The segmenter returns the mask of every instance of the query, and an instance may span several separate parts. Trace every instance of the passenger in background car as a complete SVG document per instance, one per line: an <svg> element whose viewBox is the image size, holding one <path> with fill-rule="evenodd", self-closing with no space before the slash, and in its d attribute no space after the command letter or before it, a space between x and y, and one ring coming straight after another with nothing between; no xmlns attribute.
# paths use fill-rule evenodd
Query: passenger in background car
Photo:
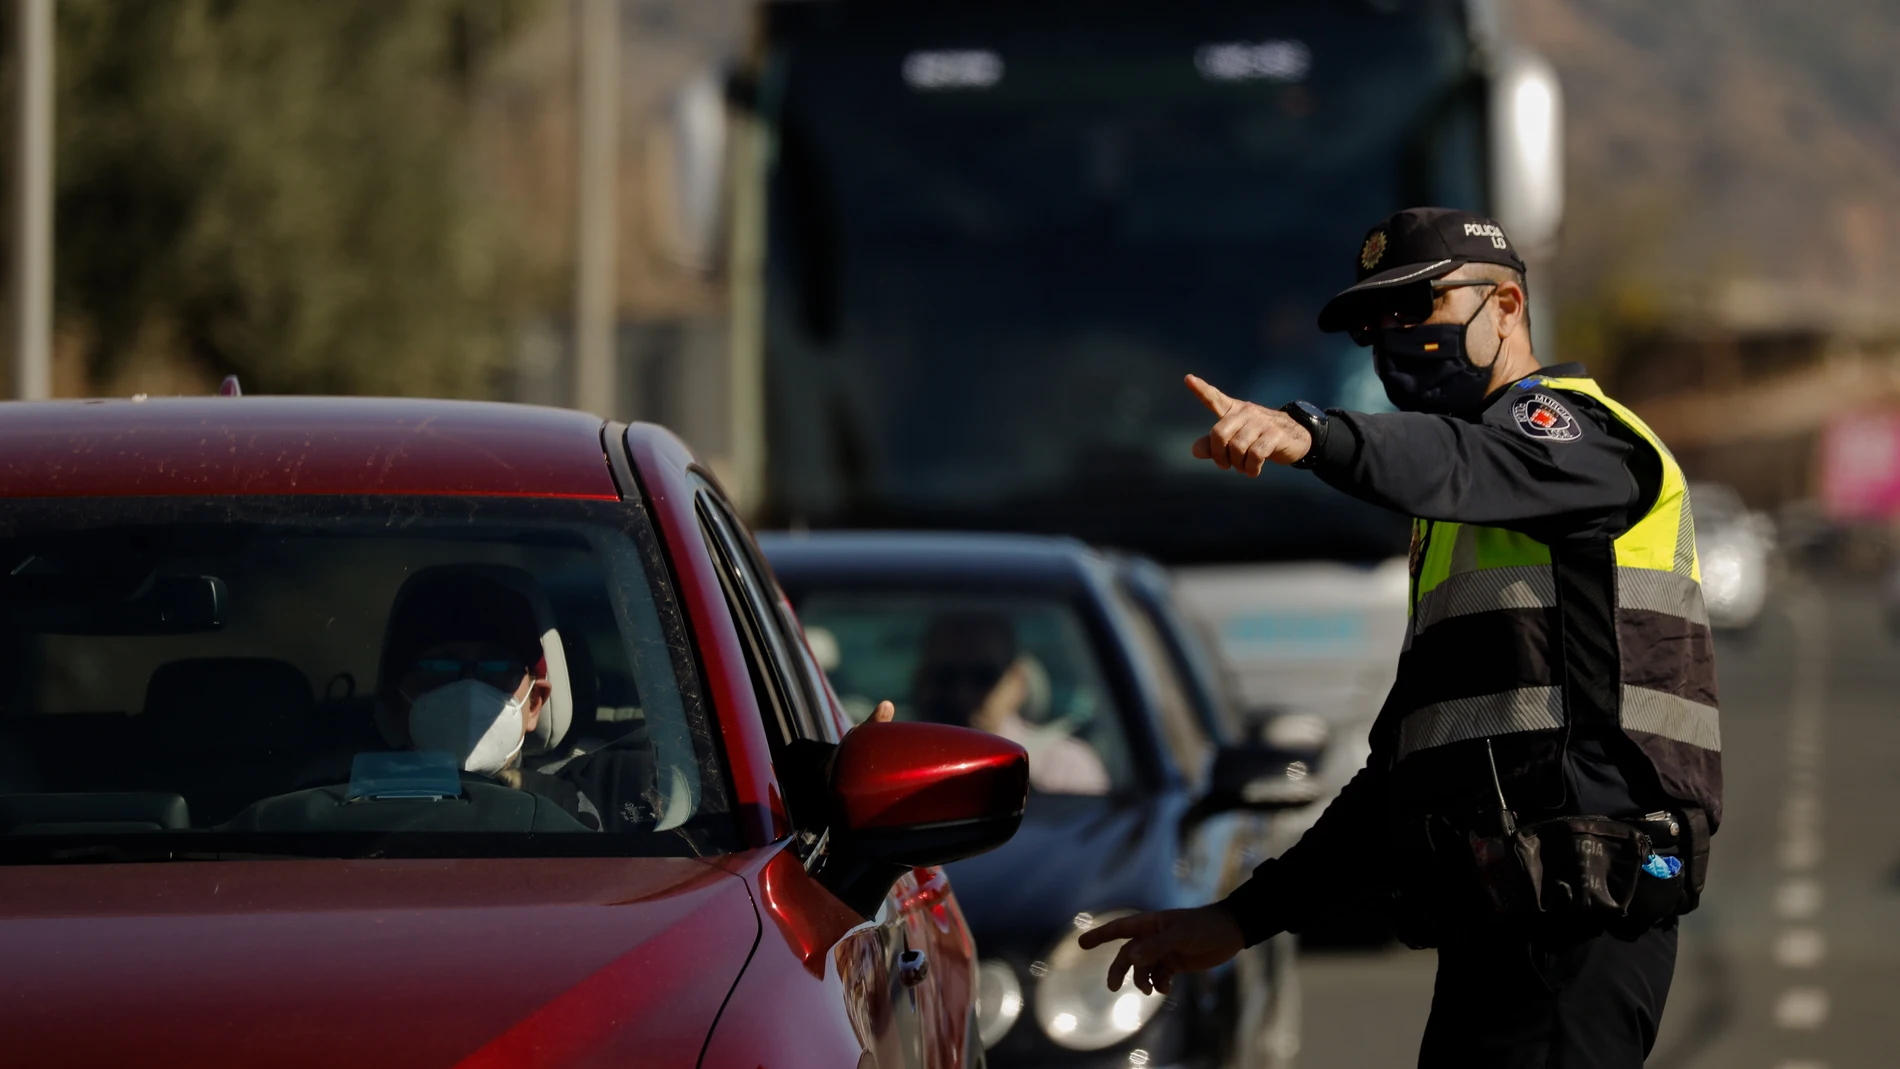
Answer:
<svg viewBox="0 0 1900 1069"><path fill-rule="evenodd" d="M1091 747L1069 735L1061 726L1047 727L1033 724L1022 715L1033 704L1048 705L1050 686L1047 673L1034 658L1019 652L1013 622L1006 614L989 612L955 612L937 615L926 629L913 679L913 702L920 718L988 731L1023 746L1029 755L1031 785L1043 793L1091 795L1106 794L1111 783L1105 766Z"/></svg>

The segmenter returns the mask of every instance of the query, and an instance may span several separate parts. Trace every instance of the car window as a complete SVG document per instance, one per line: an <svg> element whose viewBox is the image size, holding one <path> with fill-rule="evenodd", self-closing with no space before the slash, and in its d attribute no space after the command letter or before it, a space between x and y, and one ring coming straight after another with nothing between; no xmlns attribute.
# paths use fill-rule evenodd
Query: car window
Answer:
<svg viewBox="0 0 1900 1069"><path fill-rule="evenodd" d="M814 645L826 651L830 681L851 718L862 721L883 698L895 701L899 719L955 723L989 730L1022 744L1030 755L1031 787L1046 794L1104 794L1132 786L1134 773L1121 713L1104 679L1099 657L1075 606L1058 599L996 597L953 593L896 593L808 589L798 592L797 608Z"/></svg>
<svg viewBox="0 0 1900 1069"><path fill-rule="evenodd" d="M1121 589L1138 607L1159 633L1200 717L1200 724L1215 745L1241 734L1231 703L1229 683L1214 654L1215 638L1201 621L1184 613L1172 599L1165 582L1156 590L1138 578L1124 577Z"/></svg>
<svg viewBox="0 0 1900 1069"><path fill-rule="evenodd" d="M1204 727L1201 711L1196 708L1191 692L1180 674L1178 662L1147 605L1117 589L1116 599L1134 637L1138 655L1155 688L1162 737L1176 766L1192 787L1199 788L1215 745Z"/></svg>
<svg viewBox="0 0 1900 1069"><path fill-rule="evenodd" d="M733 532L740 558L769 609L769 619L778 644L788 655L783 665L789 683L794 686L800 698L800 716L796 723L802 737L835 743L840 737L831 715L825 675L808 646L801 624L795 617L763 557L723 499L714 498L727 530Z"/></svg>
<svg viewBox="0 0 1900 1069"><path fill-rule="evenodd" d="M737 848L722 756L700 692L699 669L643 510L616 502L308 497L292 499L125 499L11 503L0 528L0 720L0 835L159 831L268 839L285 852L482 855L555 852L700 853Z"/></svg>
<svg viewBox="0 0 1900 1069"><path fill-rule="evenodd" d="M828 733L818 723L811 680L804 674L802 645L785 617L776 586L751 551L750 542L739 533L741 529L715 493L708 488L701 491L699 502L702 524L712 547L738 589L732 592L756 645L757 670L766 693L760 699L771 708L761 710L768 718L767 729L776 748L798 739L825 739Z"/></svg>
<svg viewBox="0 0 1900 1069"><path fill-rule="evenodd" d="M835 722L831 704L826 696L827 678L798 622L793 618L782 602L777 605L785 639L796 661L792 668L800 674L802 684L812 703L813 723L809 730L816 733L807 736L822 741L838 743L842 737Z"/></svg>

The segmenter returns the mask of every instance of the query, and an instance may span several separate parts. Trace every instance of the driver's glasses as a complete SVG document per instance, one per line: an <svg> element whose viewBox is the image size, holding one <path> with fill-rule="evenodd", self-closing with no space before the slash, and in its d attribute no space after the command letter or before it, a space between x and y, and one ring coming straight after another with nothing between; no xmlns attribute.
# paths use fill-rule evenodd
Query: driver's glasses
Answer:
<svg viewBox="0 0 1900 1069"><path fill-rule="evenodd" d="M527 667L523 661L513 658L483 658L468 660L445 657L427 657L416 660L400 677L397 687L405 697L412 701L424 694L464 679L472 679L510 694L516 691L527 672Z"/></svg>
<svg viewBox="0 0 1900 1069"><path fill-rule="evenodd" d="M1432 316L1439 294L1454 289L1472 287L1496 287L1499 283L1489 280L1436 280L1368 293L1357 311L1358 324L1348 328L1348 334L1358 346L1370 346L1384 329L1409 329L1420 325Z"/></svg>

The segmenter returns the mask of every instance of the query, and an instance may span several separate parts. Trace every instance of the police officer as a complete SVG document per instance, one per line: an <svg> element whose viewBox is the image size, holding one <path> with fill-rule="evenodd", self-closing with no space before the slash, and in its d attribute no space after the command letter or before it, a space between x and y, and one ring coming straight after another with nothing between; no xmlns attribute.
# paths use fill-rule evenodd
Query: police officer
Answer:
<svg viewBox="0 0 1900 1069"><path fill-rule="evenodd" d="M1324 412L1300 400L1275 409L1232 398L1192 375L1186 383L1218 420L1192 450L1220 467L1256 477L1269 462L1310 470L1339 492L1412 516L1410 620L1395 683L1372 731L1373 755L1302 840L1217 904L1123 918L1082 935L1084 948L1124 938L1108 980L1166 992L1178 972L1210 968L1281 931L1298 931L1342 907L1389 909L1406 943L1440 948L1437 981L1420 1066L1640 1066L1653 1043L1674 968L1677 914L1695 906L1722 797L1714 666L1683 472L1656 435L1573 364L1540 367L1532 351L1524 265L1498 224L1467 212L1423 207L1398 213L1370 230L1357 256L1357 282L1324 306L1318 325L1367 346L1396 413Z"/></svg>

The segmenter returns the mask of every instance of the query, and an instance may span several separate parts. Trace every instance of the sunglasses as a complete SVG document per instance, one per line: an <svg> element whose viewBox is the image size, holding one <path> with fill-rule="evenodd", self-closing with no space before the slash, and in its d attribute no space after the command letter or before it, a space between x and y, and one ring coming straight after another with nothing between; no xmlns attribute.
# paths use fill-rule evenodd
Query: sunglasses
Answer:
<svg viewBox="0 0 1900 1069"><path fill-rule="evenodd" d="M507 693L514 693L529 669L523 660L512 658L484 658L468 660L443 657L430 657L417 660L400 677L398 688L405 697L412 701L421 695L464 679L472 679Z"/></svg>
<svg viewBox="0 0 1900 1069"><path fill-rule="evenodd" d="M1428 282L1370 292L1357 311L1362 323L1348 328L1348 335L1360 346L1369 346L1384 329L1408 329L1420 325L1433 314L1438 297L1446 291L1471 287L1497 287L1500 283L1489 280L1433 280Z"/></svg>

